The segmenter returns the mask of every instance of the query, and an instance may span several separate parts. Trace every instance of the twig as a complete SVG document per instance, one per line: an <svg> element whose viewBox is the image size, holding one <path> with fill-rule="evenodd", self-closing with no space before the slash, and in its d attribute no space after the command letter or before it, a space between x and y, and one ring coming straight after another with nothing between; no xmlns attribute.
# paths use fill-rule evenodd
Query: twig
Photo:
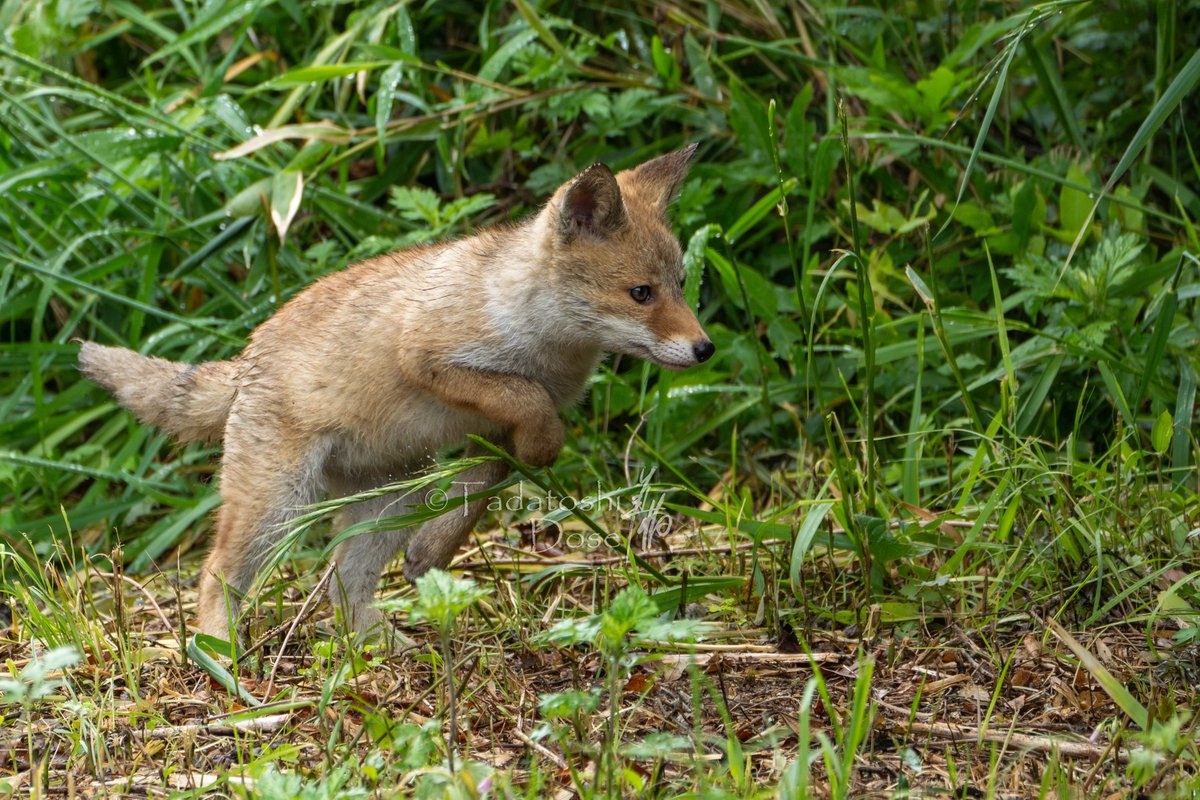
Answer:
<svg viewBox="0 0 1200 800"><path fill-rule="evenodd" d="M821 652L809 654L801 653L792 654L754 650L748 651L743 648L756 646L734 645L706 645L711 652L693 655L689 653L667 653L660 656L661 663L670 664L682 663L686 665L693 662L698 666L704 666L716 658L729 663L735 663L740 661L769 664L804 664L823 663L839 661L843 658L842 654ZM694 648L706 647L703 643L687 645Z"/></svg>
<svg viewBox="0 0 1200 800"><path fill-rule="evenodd" d="M978 729L942 722L913 722L909 723L890 723L894 733L910 732L950 740L955 742L984 741L1015 746L1026 751L1057 752L1063 756L1093 760L1099 760L1110 754L1112 758L1122 762L1127 761L1136 750L1124 749L1050 737L988 730L982 732Z"/></svg>
<svg viewBox="0 0 1200 800"><path fill-rule="evenodd" d="M283 713L273 715L263 716L221 724L201 723L159 727L153 729L133 731L134 736L145 739L165 739L195 733L204 733L215 736L229 736L239 733L255 732L264 733L276 731L290 719L291 713Z"/></svg>
<svg viewBox="0 0 1200 800"><path fill-rule="evenodd" d="M314 600L321 596L337 567L337 561L331 561L324 574L303 604L287 631L276 655L268 679L264 697L269 698L273 691L274 678L289 641L291 637L301 622L310 614L315 605Z"/></svg>
<svg viewBox="0 0 1200 800"><path fill-rule="evenodd" d="M515 726L511 729L515 736L527 745L551 761L561 769L565 769L569 766L563 758L539 743L533 740L518 727Z"/></svg>
<svg viewBox="0 0 1200 800"><path fill-rule="evenodd" d="M163 623L166 631L171 631L175 628L169 621L153 595L147 590L143 584L124 574L120 574L110 571L97 571L92 574L98 577L111 579L118 578L130 584L140 591L146 598L157 613L160 619Z"/></svg>
<svg viewBox="0 0 1200 800"><path fill-rule="evenodd" d="M539 564L554 565L599 566L626 561L627 556L620 556L581 560L566 560L557 558L533 556L529 558L501 560L493 560L486 562L463 562L455 564L456 569L479 569L495 566L535 565ZM645 558L668 557L749 550L757 546L788 544L784 539L769 539L756 543L752 542L737 544L720 544L704 547L683 548L672 550L640 551L639 555ZM519 550L502 545L497 545L506 549ZM527 551L518 550L523 553Z"/></svg>

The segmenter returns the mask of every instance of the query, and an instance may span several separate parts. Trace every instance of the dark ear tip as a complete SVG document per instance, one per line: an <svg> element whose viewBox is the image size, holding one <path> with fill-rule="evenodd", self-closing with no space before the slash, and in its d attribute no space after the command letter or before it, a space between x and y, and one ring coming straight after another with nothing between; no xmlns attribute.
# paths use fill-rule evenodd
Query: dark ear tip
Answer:
<svg viewBox="0 0 1200 800"><path fill-rule="evenodd" d="M591 165L578 174L578 178L599 174L609 176L613 175L612 169L602 162L596 162Z"/></svg>

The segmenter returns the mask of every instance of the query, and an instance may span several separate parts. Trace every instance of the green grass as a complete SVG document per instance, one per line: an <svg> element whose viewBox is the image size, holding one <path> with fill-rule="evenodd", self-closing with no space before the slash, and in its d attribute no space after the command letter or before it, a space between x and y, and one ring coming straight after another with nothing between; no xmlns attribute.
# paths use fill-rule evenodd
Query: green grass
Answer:
<svg viewBox="0 0 1200 800"><path fill-rule="evenodd" d="M1200 359L1200 163L1193 124L1200 64L1197 2L874 3L517 4L219 1L204 4L60 0L0 5L0 324L0 582L13 622L1 638L0 789L15 793L181 791L264 797L373 795L739 797L935 794L950 796L1184 794L1200 782L1196 726L1200 516L1195 406ZM702 320L719 350L710 363L677 375L625 358L606 364L568 420L568 444L556 466L508 489L455 569L491 591L446 626L410 628L422 646L387 658L339 639L322 604L305 602L325 571L319 508L256 597L247 652L234 665L184 637L215 494L215 448L181 447L135 422L73 368L79 337L191 362L231 356L279 305L314 279L361 257L531 214L558 183L596 160L623 168L695 140L700 156L673 213ZM396 573L383 594L400 605L419 601ZM577 514L551 508L551 497L593 501Z"/></svg>

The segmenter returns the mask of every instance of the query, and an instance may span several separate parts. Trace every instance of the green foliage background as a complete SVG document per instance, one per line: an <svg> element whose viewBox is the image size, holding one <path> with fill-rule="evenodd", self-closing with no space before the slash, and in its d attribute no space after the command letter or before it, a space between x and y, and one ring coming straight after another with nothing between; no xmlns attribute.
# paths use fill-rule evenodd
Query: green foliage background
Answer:
<svg viewBox="0 0 1200 800"><path fill-rule="evenodd" d="M809 501L831 496L841 533L829 541L862 564L807 600L819 615L845 619L845 596L944 601L927 582L992 566L998 598L1087 586L1093 615L1138 584L1130 563L1164 569L1193 554L1197 345L1199 167L1196 156L1197 3L1179 2L734 3L376 2L53 0L3 3L0 54L0 444L0 526L15 548L48 556L62 536L103 554L119 539L134 571L199 538L214 502L212 448L176 448L161 434L139 426L74 370L77 336L191 361L231 356L260 321L314 278L373 253L525 216L559 183L595 160L621 168L698 140L701 157L675 211L705 323L719 349L712 362L677 376L625 359L602 370L588 402L572 413L570 447L555 471L571 490L622 485L627 438L638 430L635 459L657 466L679 512L756 540L784 537L785 580L800 581L819 518L805 523ZM966 539L946 538L916 507L975 519ZM692 508L704 493L715 497L715 512Z"/></svg>

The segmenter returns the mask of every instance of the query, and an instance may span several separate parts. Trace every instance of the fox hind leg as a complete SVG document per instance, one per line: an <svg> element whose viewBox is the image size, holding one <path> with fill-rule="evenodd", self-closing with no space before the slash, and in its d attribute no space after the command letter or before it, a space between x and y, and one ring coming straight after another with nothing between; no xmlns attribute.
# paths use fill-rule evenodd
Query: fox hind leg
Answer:
<svg viewBox="0 0 1200 800"><path fill-rule="evenodd" d="M215 541L201 574L196 624L201 632L232 641L233 627L241 597L249 590L255 578L271 556L274 548L290 531L289 523L316 500L319 492L321 468L328 450L319 442L311 442L301 447L287 446L285 436L269 437L260 431L245 442L232 427L226 434L226 450L222 465L221 484L222 505L218 511Z"/></svg>
<svg viewBox="0 0 1200 800"><path fill-rule="evenodd" d="M458 506L448 509L446 513L424 522L406 551L404 561L404 575L411 583L430 569L443 569L448 565L465 541L486 509L488 497L481 497ZM505 479L512 470L506 461L483 461L456 476L447 495L448 500L460 499L484 491ZM467 448L466 455L471 458L487 454L484 449L472 442Z"/></svg>
<svg viewBox="0 0 1200 800"><path fill-rule="evenodd" d="M360 634L375 633L390 634L390 627L383 613L372 605L380 579L385 569L412 536L413 527L359 534L340 542L333 553L338 570L328 591L331 604L335 609L340 609L349 629ZM347 506L341 514L342 527L390 516L398 516L408 513L419 505L423 493L415 491L385 495Z"/></svg>

